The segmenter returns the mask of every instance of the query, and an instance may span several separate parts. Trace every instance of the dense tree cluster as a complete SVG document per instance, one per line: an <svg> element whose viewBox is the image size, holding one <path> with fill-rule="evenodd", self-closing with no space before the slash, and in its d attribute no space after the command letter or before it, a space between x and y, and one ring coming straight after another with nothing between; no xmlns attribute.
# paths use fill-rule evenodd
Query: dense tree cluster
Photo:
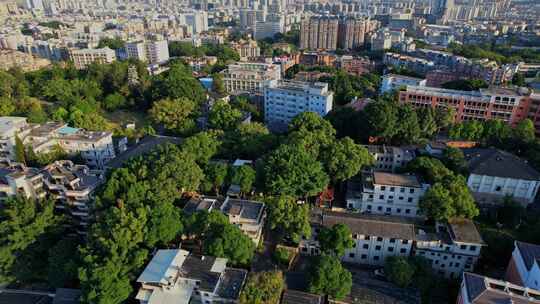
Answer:
<svg viewBox="0 0 540 304"><path fill-rule="evenodd" d="M339 137L345 136L349 136L357 142L367 143L370 138L375 139L379 142L399 145L420 143L421 141L433 138L437 132L451 125L454 113L451 108L447 110L430 108L414 109L409 105L398 104L396 95L388 94L384 94L375 101L368 104L363 111L356 111L351 107L340 107L328 114L327 118L336 129Z"/></svg>
<svg viewBox="0 0 540 304"><path fill-rule="evenodd" d="M350 230L347 225L341 224L337 224L330 228L323 228L319 234L318 238L320 245L322 251L327 254L332 254L337 257L341 257L345 254L345 250L352 248L354 245L354 241L352 238L352 234Z"/></svg>
<svg viewBox="0 0 540 304"><path fill-rule="evenodd" d="M350 293L352 286L352 276L350 272L342 266L338 257L323 254L314 261L308 275L308 288L310 292L323 295L328 295L338 300L343 298Z"/></svg>
<svg viewBox="0 0 540 304"><path fill-rule="evenodd" d="M496 61L499 63L515 63L524 61L527 62L536 62L540 61L540 51L532 49L515 49L510 46L512 45L494 45L490 44L470 45L471 44L465 45L455 43L451 43L448 48L449 51L457 55L475 59L485 59L485 58Z"/></svg>
<svg viewBox="0 0 540 304"><path fill-rule="evenodd" d="M199 58L205 56L217 56L219 63L224 64L228 63L230 61L237 61L240 59L238 53L230 47L226 45L220 44L206 44L199 47L195 47L192 43L184 42L173 41L169 43L169 52L171 56L179 57L184 56L194 57Z"/></svg>
<svg viewBox="0 0 540 304"><path fill-rule="evenodd" d="M279 271L270 271L266 272L256 272L250 274L240 296L240 304L275 304L279 303L282 291L285 285L283 274Z"/></svg>
<svg viewBox="0 0 540 304"><path fill-rule="evenodd" d="M480 213L471 194L466 182L465 177L448 169L442 162L434 158L424 157L418 157L407 165L406 171L410 172L414 172L422 176L431 186L420 200L419 206L422 213L429 218L438 221L446 221L455 217L474 218Z"/></svg>

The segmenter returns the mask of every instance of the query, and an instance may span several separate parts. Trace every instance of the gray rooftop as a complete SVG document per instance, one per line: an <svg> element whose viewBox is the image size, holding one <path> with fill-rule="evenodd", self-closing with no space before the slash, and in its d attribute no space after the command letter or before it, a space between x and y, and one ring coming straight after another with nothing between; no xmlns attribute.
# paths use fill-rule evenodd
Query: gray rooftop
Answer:
<svg viewBox="0 0 540 304"><path fill-rule="evenodd" d="M227 268L224 272L218 285L216 294L221 297L227 299L238 299L242 288L247 276L247 271L242 269Z"/></svg>
<svg viewBox="0 0 540 304"><path fill-rule="evenodd" d="M259 221L264 209L264 203L255 201L236 199L227 198L222 207L222 211L227 214L241 217L241 218L255 221Z"/></svg>
<svg viewBox="0 0 540 304"><path fill-rule="evenodd" d="M540 260L540 245L538 245L517 241L516 240L515 244L519 251L521 255L528 270L532 270L531 269L534 264L534 262Z"/></svg>
<svg viewBox="0 0 540 304"><path fill-rule="evenodd" d="M535 290L516 285L503 281L493 279L476 274L465 272L463 276L465 287L467 292L468 302L474 304L497 304L510 303L515 304L540 303L540 292Z"/></svg>
<svg viewBox="0 0 540 304"><path fill-rule="evenodd" d="M510 153L500 150L492 148L485 149L477 148L473 148L464 150L465 157L468 163L470 173L480 175L492 176L509 178L527 180L540 180L540 173L537 171L524 160Z"/></svg>
<svg viewBox="0 0 540 304"><path fill-rule="evenodd" d="M448 225L450 229L449 233L452 240L456 242L470 243L475 244L484 244L483 240L475 225L473 221L469 219L456 218L449 221Z"/></svg>

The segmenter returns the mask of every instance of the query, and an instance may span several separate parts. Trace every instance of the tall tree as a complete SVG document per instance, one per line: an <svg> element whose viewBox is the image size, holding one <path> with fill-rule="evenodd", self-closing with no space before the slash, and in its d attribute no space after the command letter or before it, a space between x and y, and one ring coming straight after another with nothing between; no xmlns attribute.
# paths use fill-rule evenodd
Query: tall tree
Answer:
<svg viewBox="0 0 540 304"><path fill-rule="evenodd" d="M359 145L355 144L353 140L348 137L346 137L339 140L327 150L322 153L322 161L328 174L334 183L346 180L355 175L360 171L362 167L373 163L373 159L367 150L367 149Z"/></svg>
<svg viewBox="0 0 540 304"><path fill-rule="evenodd" d="M215 194L219 196L221 187L223 186L226 180L228 172L228 166L226 163L216 162L214 163L208 163L205 168L205 180L203 184L206 191L213 190Z"/></svg>
<svg viewBox="0 0 540 304"><path fill-rule="evenodd" d="M181 146L182 150L194 156L198 163L202 165L206 164L218 153L222 143L220 138L221 132L213 131L206 131L204 132L200 132L196 134L185 139Z"/></svg>
<svg viewBox="0 0 540 304"><path fill-rule="evenodd" d="M255 248L255 243L235 225L228 223L224 225L214 225L210 227L209 231L205 236L204 245L204 253L213 256L226 258L234 265L249 265L253 257Z"/></svg>
<svg viewBox="0 0 540 304"><path fill-rule="evenodd" d="M322 251L328 254L332 254L337 257L341 257L345 254L345 250L349 249L353 247L354 243L350 229L346 225L342 224L337 224L330 228L323 228L318 236L318 238Z"/></svg>
<svg viewBox="0 0 540 304"><path fill-rule="evenodd" d="M243 114L239 110L235 109L228 103L222 101L218 101L212 108L208 116L208 121L211 128L216 129L227 130L231 130L235 128L240 122Z"/></svg>
<svg viewBox="0 0 540 304"><path fill-rule="evenodd" d="M219 73L218 73L213 74L212 90L216 93L222 95L227 93L226 90L223 80L223 74Z"/></svg>
<svg viewBox="0 0 540 304"><path fill-rule="evenodd" d="M281 296L282 291L285 285L283 274L279 271L269 271L267 272L256 272L250 274L240 296L240 304L278 304Z"/></svg>
<svg viewBox="0 0 540 304"><path fill-rule="evenodd" d="M269 211L268 218L271 229L279 232L283 236L289 238L297 243L302 236L311 237L311 227L309 221L309 207L305 204L298 204L294 198L285 196L271 197L266 201Z"/></svg>
<svg viewBox="0 0 540 304"><path fill-rule="evenodd" d="M415 271L415 267L408 261L406 257L396 256L391 256L386 259L384 268L386 277L392 282L400 287L404 288L408 286L412 283Z"/></svg>
<svg viewBox="0 0 540 304"><path fill-rule="evenodd" d="M161 124L167 129L179 134L191 134L196 128L194 117L196 114L196 103L190 99L184 98L180 98L178 99L165 99L155 102L149 112L150 116L154 122Z"/></svg>
<svg viewBox="0 0 540 304"><path fill-rule="evenodd" d="M235 184L240 186L240 191L243 193L247 193L251 191L253 183L255 182L256 176L256 172L251 166L247 165L243 165L238 167L234 167L232 172L231 183Z"/></svg>
<svg viewBox="0 0 540 304"><path fill-rule="evenodd" d="M15 159L16 161L21 163L26 164L25 152L25 148L23 143L19 136L15 136Z"/></svg>
<svg viewBox="0 0 540 304"><path fill-rule="evenodd" d="M350 293L352 286L352 274L342 266L341 263L337 257L326 255L320 255L310 270L308 276L308 288L310 292L324 295L328 295L338 300L343 298Z"/></svg>

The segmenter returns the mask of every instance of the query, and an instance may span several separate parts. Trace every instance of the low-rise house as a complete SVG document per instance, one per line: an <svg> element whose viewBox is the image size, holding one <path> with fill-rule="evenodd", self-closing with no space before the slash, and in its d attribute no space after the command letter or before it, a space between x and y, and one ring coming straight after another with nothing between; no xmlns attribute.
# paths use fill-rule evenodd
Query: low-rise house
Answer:
<svg viewBox="0 0 540 304"><path fill-rule="evenodd" d="M184 211L189 214L198 211L205 211L209 212L213 210L219 211L225 214L229 218L229 222L237 226L256 243L258 244L261 238L266 215L265 204L261 202L229 198L231 197L226 197L224 201L220 199L211 197L199 197L197 198L193 198L188 202L184 208Z"/></svg>
<svg viewBox="0 0 540 304"><path fill-rule="evenodd" d="M389 146L379 145L367 145L366 148L375 161L375 164L371 167L375 170L378 171L395 172L396 169L400 168L405 165L416 157L415 150Z"/></svg>
<svg viewBox="0 0 540 304"><path fill-rule="evenodd" d="M481 275L465 272L462 281L457 301L457 304L491 304L502 303L525 304L536 304L540 303L540 291L535 290L520 286L507 282L486 277Z"/></svg>
<svg viewBox="0 0 540 304"><path fill-rule="evenodd" d="M511 259L507 268L506 276L506 280L514 284L538 290L540 290L540 245L531 244L519 241L515 241Z"/></svg>
<svg viewBox="0 0 540 304"><path fill-rule="evenodd" d="M347 195L346 193L347 208L359 210L360 212L384 215L391 215L413 217L421 217L419 206L419 201L429 187L429 185L421 182L415 175L365 171L361 175L350 180L347 185Z"/></svg>
<svg viewBox="0 0 540 304"><path fill-rule="evenodd" d="M387 257L394 256L409 256L411 253L415 236L414 225L409 221L403 218L385 216L363 215L345 212L336 212L323 210L321 211L314 211L312 215L313 234L311 238L300 242L300 251L302 254L315 255L320 254L320 246L316 238L317 234L322 227L330 228L337 224L345 224L351 231L354 242L353 248L347 249L342 259L345 262L374 265L383 265Z"/></svg>
<svg viewBox="0 0 540 304"><path fill-rule="evenodd" d="M457 278L465 271L472 271L480 256L481 248L485 245L475 225L471 220L465 219L454 219L445 224L437 224L433 233L427 233L423 230L419 230L416 239L414 255L423 257L430 261L432 268L438 274L447 278Z"/></svg>
<svg viewBox="0 0 540 304"><path fill-rule="evenodd" d="M465 157L468 162L468 166L470 174L467 181L468 186L476 200L481 205L492 205L500 204L506 196L510 196L514 200L525 206L533 202L538 192L540 185L540 173L524 160L510 153L492 148L487 149L468 149L464 150Z"/></svg>
<svg viewBox="0 0 540 304"><path fill-rule="evenodd" d="M237 303L239 295L247 276L247 271L227 267L227 259L208 256L197 256L181 249L170 249L168 250L159 250L136 281L142 285L135 298L142 304L157 304L220 303Z"/></svg>

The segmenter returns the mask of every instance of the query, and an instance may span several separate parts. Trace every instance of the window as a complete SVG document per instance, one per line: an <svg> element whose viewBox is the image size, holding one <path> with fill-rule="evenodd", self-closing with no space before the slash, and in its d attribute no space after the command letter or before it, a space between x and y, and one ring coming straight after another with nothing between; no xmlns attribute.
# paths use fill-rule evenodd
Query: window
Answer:
<svg viewBox="0 0 540 304"><path fill-rule="evenodd" d="M385 196L384 195L380 195L379 198L380 200L381 198L381 200L385 198Z"/></svg>
<svg viewBox="0 0 540 304"><path fill-rule="evenodd" d="M382 211L382 206L378 206L377 210L380 211Z"/></svg>
<svg viewBox="0 0 540 304"><path fill-rule="evenodd" d="M372 206L371 205L367 205L367 209L370 210L372 209Z"/></svg>
<svg viewBox="0 0 540 304"><path fill-rule="evenodd" d="M388 252L394 252L394 248L392 247L388 247Z"/></svg>
<svg viewBox="0 0 540 304"><path fill-rule="evenodd" d="M410 197L406 200L410 203L413 202L413 198Z"/></svg>
<svg viewBox="0 0 540 304"><path fill-rule="evenodd" d="M392 238L388 241L391 243L395 243L395 240L396 239Z"/></svg>
<svg viewBox="0 0 540 304"><path fill-rule="evenodd" d="M377 241L380 242L384 241L383 240L383 238L381 237L377 237Z"/></svg>
<svg viewBox="0 0 540 304"><path fill-rule="evenodd" d="M460 245L460 249L466 249L467 246L465 245Z"/></svg>
<svg viewBox="0 0 540 304"><path fill-rule="evenodd" d="M475 251L476 250L476 246L472 245L470 247L470 251Z"/></svg>
<svg viewBox="0 0 540 304"><path fill-rule="evenodd" d="M415 189L410 189L409 191L411 194L415 192Z"/></svg>
<svg viewBox="0 0 540 304"><path fill-rule="evenodd" d="M395 191L395 187L390 187L390 191L393 192Z"/></svg>
<svg viewBox="0 0 540 304"><path fill-rule="evenodd" d="M399 208L397 208L396 211L397 213L401 213L401 209Z"/></svg>
<svg viewBox="0 0 540 304"><path fill-rule="evenodd" d="M364 238L364 240L370 240L370 236L369 235L365 235Z"/></svg>
<svg viewBox="0 0 540 304"><path fill-rule="evenodd" d="M369 247L369 245L368 244L364 244L363 247L363 249L368 249Z"/></svg>
<svg viewBox="0 0 540 304"><path fill-rule="evenodd" d="M456 268L460 266L460 263L455 263L455 266Z"/></svg>
<svg viewBox="0 0 540 304"><path fill-rule="evenodd" d="M387 207L386 210L386 212L390 213L391 212L391 208L389 207Z"/></svg>
<svg viewBox="0 0 540 304"><path fill-rule="evenodd" d="M353 253L349 253L349 257L352 258L356 257L355 256L355 254Z"/></svg>
<svg viewBox="0 0 540 304"><path fill-rule="evenodd" d="M375 250L381 250L381 246L380 245L376 245L378 246L375 246Z"/></svg>
<svg viewBox="0 0 540 304"><path fill-rule="evenodd" d="M402 244L408 244L408 240L402 240Z"/></svg>
<svg viewBox="0 0 540 304"><path fill-rule="evenodd" d="M381 186L381 191L385 191L386 189L386 187L385 186Z"/></svg>
<svg viewBox="0 0 540 304"><path fill-rule="evenodd" d="M406 209L405 212L406 214L410 214L410 209Z"/></svg>
<svg viewBox="0 0 540 304"><path fill-rule="evenodd" d="M362 254L361 257L361 259L366 259L367 257L367 255L366 254Z"/></svg>
<svg viewBox="0 0 540 304"><path fill-rule="evenodd" d="M405 188L400 188L400 192L403 193L405 192Z"/></svg>
<svg viewBox="0 0 540 304"><path fill-rule="evenodd" d="M400 197L397 199L402 200L405 198L403 196L398 196Z"/></svg>
<svg viewBox="0 0 540 304"><path fill-rule="evenodd" d="M401 252L402 254L406 253L406 249L405 248L401 248L400 250L400 254ZM424 254L424 252L421 252L421 254Z"/></svg>
<svg viewBox="0 0 540 304"><path fill-rule="evenodd" d="M379 256L375 256L372 258L376 261L378 261L379 260Z"/></svg>

